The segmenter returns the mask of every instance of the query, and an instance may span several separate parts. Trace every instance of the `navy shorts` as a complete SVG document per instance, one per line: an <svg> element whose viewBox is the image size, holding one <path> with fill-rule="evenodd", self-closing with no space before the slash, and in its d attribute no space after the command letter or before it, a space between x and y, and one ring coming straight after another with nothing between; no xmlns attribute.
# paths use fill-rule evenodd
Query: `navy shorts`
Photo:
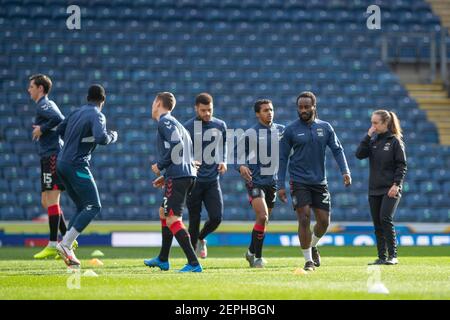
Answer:
<svg viewBox="0 0 450 320"><path fill-rule="evenodd" d="M293 182L291 182L291 194L294 210L308 205L312 207L330 212L331 208L331 202L329 190L327 185L309 185Z"/></svg>
<svg viewBox="0 0 450 320"><path fill-rule="evenodd" d="M181 217L186 203L186 199L188 195L191 191L194 186L195 182L195 178L191 177L186 177L182 178L177 178L175 179L169 178L165 180L165 192L163 200L161 206L164 210L164 215L167 217L175 215L176 216Z"/></svg>
<svg viewBox="0 0 450 320"><path fill-rule="evenodd" d="M267 207L270 208L274 208L274 207L276 200L277 189L276 185L256 185L251 182L247 182L246 185L248 193L248 196L250 204L252 203L253 199L257 198L261 198L265 199Z"/></svg>
<svg viewBox="0 0 450 320"><path fill-rule="evenodd" d="M59 190L64 191L65 189L57 173L56 166L57 158L57 154L46 157L41 157L40 161L41 169L41 190L42 192L54 190Z"/></svg>

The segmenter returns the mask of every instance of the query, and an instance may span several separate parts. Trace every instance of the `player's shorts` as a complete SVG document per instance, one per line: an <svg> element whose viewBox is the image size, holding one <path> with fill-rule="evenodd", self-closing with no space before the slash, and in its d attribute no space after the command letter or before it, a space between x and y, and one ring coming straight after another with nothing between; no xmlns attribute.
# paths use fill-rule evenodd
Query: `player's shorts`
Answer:
<svg viewBox="0 0 450 320"><path fill-rule="evenodd" d="M59 190L64 191L65 189L63 184L57 174L56 168L57 156L56 154L46 157L41 157L40 161L41 167L41 191L43 192L53 190Z"/></svg>
<svg viewBox="0 0 450 320"><path fill-rule="evenodd" d="M331 202L329 190L327 185L309 185L293 182L290 183L291 189L291 194L294 210L308 205L312 207L330 212L331 208Z"/></svg>
<svg viewBox="0 0 450 320"><path fill-rule="evenodd" d="M267 207L270 208L274 208L274 207L276 200L277 190L276 185L258 185L254 184L251 182L247 182L246 185L248 193L249 203L251 204L254 198L264 198L266 202Z"/></svg>
<svg viewBox="0 0 450 320"><path fill-rule="evenodd" d="M167 217L175 215L176 216L181 217L186 203L186 199L188 195L191 191L195 184L195 179L191 177L187 177L183 178L179 178L175 179L168 178L165 182L165 194L161 206L164 210L164 215Z"/></svg>

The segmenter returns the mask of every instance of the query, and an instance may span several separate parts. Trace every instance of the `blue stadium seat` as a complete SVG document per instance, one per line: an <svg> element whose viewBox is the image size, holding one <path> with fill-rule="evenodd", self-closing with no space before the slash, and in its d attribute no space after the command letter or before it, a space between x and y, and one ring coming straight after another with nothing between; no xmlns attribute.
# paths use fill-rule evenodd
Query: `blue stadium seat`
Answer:
<svg viewBox="0 0 450 320"><path fill-rule="evenodd" d="M194 96L203 91L214 92L216 115L226 120L230 128L248 127L255 122L252 106L256 97L269 97L275 102L277 122L287 123L295 119L295 99L299 91L308 90L317 92L319 116L333 125L346 151L354 182L352 189L342 187L342 179L330 154L327 166L335 216L341 219L368 221L367 194L368 160L358 161L353 155L361 138L366 134L372 110L379 107L394 109L402 120L408 156L408 171L398 217L404 221L443 221L446 198L450 193L450 149L438 145L438 134L434 124L426 121L426 114L408 94L395 73L380 58L381 34L365 29L366 11L370 1L318 0L307 1L247 0L204 1L142 0L131 2L123 0L94 0L82 6L83 26L91 32L72 31L68 33L58 29L58 21L68 16L64 9L50 1L29 0L25 2L12 0L4 4L5 17L0 18L0 50L6 53L0 57L1 87L6 94L0 96L0 176L7 184L0 183L0 203L2 207L23 204L23 218L31 219L35 213L27 208L39 205L39 199L19 199L14 193L40 195L39 166L36 144L30 141L31 125L36 109L26 90L26 76L36 72L48 73L54 81L51 95L66 115L84 102L88 83L102 83L107 91L106 113L109 128L119 131L119 143L97 149L91 161L105 211L100 219L156 219L162 194L151 186L150 164L156 161L155 131L157 124L151 119L150 108L155 92L170 90L176 94L177 104L174 114L183 122L194 115ZM440 30L440 20L424 0L374 1L382 7L383 32L435 32ZM230 170L222 180L225 203L225 219L254 219L251 208L247 205L244 185L236 170ZM391 46L393 59L420 61L429 55L429 37L419 43L406 34ZM274 210L274 219L295 219L289 206ZM63 201L70 215L75 209L66 195ZM423 216L423 207L440 213Z"/></svg>
<svg viewBox="0 0 450 320"><path fill-rule="evenodd" d="M4 207L0 208L0 215L2 220L23 220L25 217L24 211L21 207L11 206L6 206L8 207Z"/></svg>

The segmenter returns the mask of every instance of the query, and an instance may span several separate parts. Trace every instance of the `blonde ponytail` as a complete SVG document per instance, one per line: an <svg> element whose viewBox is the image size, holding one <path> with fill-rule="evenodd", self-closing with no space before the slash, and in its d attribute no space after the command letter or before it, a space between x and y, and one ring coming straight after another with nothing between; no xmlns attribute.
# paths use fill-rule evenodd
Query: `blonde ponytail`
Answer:
<svg viewBox="0 0 450 320"><path fill-rule="evenodd" d="M403 136L402 131L400 124L400 122L397 116L394 112L390 111L389 110L390 119L391 117L390 121L388 125L388 129L401 141L403 140Z"/></svg>
<svg viewBox="0 0 450 320"><path fill-rule="evenodd" d="M377 110L372 113L380 116L381 120L383 123L387 123L387 127L390 132L394 135L401 141L403 141L403 137L402 130L400 124L400 122L395 112L384 110Z"/></svg>

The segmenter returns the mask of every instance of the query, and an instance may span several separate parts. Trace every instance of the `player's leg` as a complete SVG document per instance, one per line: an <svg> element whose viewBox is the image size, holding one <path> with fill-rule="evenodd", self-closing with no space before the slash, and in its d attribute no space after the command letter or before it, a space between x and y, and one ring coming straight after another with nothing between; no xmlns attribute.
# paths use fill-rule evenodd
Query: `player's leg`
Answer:
<svg viewBox="0 0 450 320"><path fill-rule="evenodd" d="M208 185L208 187L205 191L205 194L203 198L208 215L208 219L205 223L202 229L198 238L199 240L199 246L198 251L201 258L206 258L207 256L206 237L213 232L218 228L222 220L223 216L223 198L221 189L218 179Z"/></svg>
<svg viewBox="0 0 450 320"><path fill-rule="evenodd" d="M54 212L58 211L58 228L62 236L66 235L67 229L66 223L65 221L63 211L60 205L60 196L61 192L65 190L64 185L58 175L56 166L57 160L57 155L52 155L50 159L50 167L52 178L52 191L60 191L56 198L52 194L48 194L47 199L48 206L54 205L58 206L53 209Z"/></svg>
<svg viewBox="0 0 450 320"><path fill-rule="evenodd" d="M80 263L73 253L72 248L72 244L95 217L95 216L101 212L101 203L97 187L94 179L88 167L72 167L68 166L65 170L70 171L70 184L82 202L83 209L75 218L71 227L66 234L58 247L58 251L63 254L66 264L71 265L79 265Z"/></svg>
<svg viewBox="0 0 450 320"><path fill-rule="evenodd" d="M261 187L248 183L247 187L249 198L251 205L255 214L255 223L251 235L251 242L249 246L248 250L246 254L246 258L249 263L250 267L264 267L264 260L262 260L262 249L263 243L265 236L266 224L268 220L268 208L265 199L265 195L264 191Z"/></svg>
<svg viewBox="0 0 450 320"><path fill-rule="evenodd" d="M252 241L254 245L254 249L255 261L262 258L262 252L263 244L265 236L266 226L268 219L268 210L263 191L261 189L262 196L254 198L252 202L252 207L255 213L255 223L252 232ZM263 265L259 266L262 267Z"/></svg>
<svg viewBox="0 0 450 320"><path fill-rule="evenodd" d="M45 192L46 197L46 201L48 214L50 231L50 241L56 248L58 234L59 222L61 213L61 209L59 204L60 202L60 198L61 190L49 190Z"/></svg>
<svg viewBox="0 0 450 320"><path fill-rule="evenodd" d="M167 185L171 185L171 194L166 193L167 201L164 209L167 225L179 244L186 256L188 262L179 272L201 272L202 268L198 260L192 245L189 234L182 221L182 213L186 200L187 195L191 190L194 184L194 178L181 178L172 180L170 178L166 183ZM168 186L165 190L169 189Z"/></svg>
<svg viewBox="0 0 450 320"><path fill-rule="evenodd" d="M157 267L161 270L166 271L170 269L170 265L168 260L172 243L173 237L172 233L167 225L166 218L164 212L163 203L159 210L159 215L161 223L162 238L162 242L160 252L158 256L154 258L150 259L145 259L144 264L149 267Z"/></svg>
<svg viewBox="0 0 450 320"><path fill-rule="evenodd" d="M53 258L57 256L56 246L57 244L57 231L56 229L56 234L55 236L53 231L52 226L50 214L48 215L50 231L49 236L49 241L46 247L34 255L34 259L42 259ZM43 190L41 193L41 204L43 208L47 211L48 211L47 199L47 191Z"/></svg>
<svg viewBox="0 0 450 320"><path fill-rule="evenodd" d="M330 212L327 210L317 208L313 208L314 214L315 212L316 223L313 228L311 247L313 261L316 267L319 267L321 264L321 259L319 251L317 247L319 241L327 231L328 227L330 223Z"/></svg>
<svg viewBox="0 0 450 320"><path fill-rule="evenodd" d="M191 238L192 246L194 247L194 251L197 247L197 243L200 230L202 204L202 202L204 199L203 192L204 194L203 183L197 182L190 193L187 197L187 201L186 202L188 211L189 219L189 228L188 230Z"/></svg>
<svg viewBox="0 0 450 320"><path fill-rule="evenodd" d="M47 246L41 251L33 256L37 259L54 258L57 254L56 248L57 242L59 217L59 190L54 190L54 186L57 189L55 182L56 169L52 161L52 157L41 157L41 203L43 208L47 211L49 227L49 241ZM55 202L58 204L56 207Z"/></svg>
<svg viewBox="0 0 450 320"><path fill-rule="evenodd" d="M311 189L312 201L312 205L316 220L316 222L313 229L311 245L312 256L315 266L319 267L321 263L321 259L317 245L322 236L327 232L330 222L331 201L331 197L327 186L325 185L323 186L312 186Z"/></svg>
<svg viewBox="0 0 450 320"><path fill-rule="evenodd" d="M378 257L373 264L384 264L387 258L387 254L386 241L383 230L381 219L381 208L383 196L369 196L369 203L371 216L373 221L376 240Z"/></svg>
<svg viewBox="0 0 450 320"><path fill-rule="evenodd" d="M380 211L380 215L381 223L384 235L386 242L388 253L388 258L386 261L386 265L393 265L398 264L397 253L397 248L396 233L393 221L394 214L400 201L400 197L394 198L384 195L382 201Z"/></svg>
<svg viewBox="0 0 450 320"><path fill-rule="evenodd" d="M311 192L306 186L294 183L293 183L291 192L293 205L297 215L298 225L298 235L303 255L304 255L305 263L304 269L307 271L313 271L315 268L314 263L312 257L312 253L311 244L312 236L310 226L312 197Z"/></svg>
<svg viewBox="0 0 450 320"><path fill-rule="evenodd" d="M309 272L315 269L310 266L311 262L314 265L312 257L312 251L311 246L312 234L310 228L310 224L311 216L310 218L311 210L309 205L305 205L296 209L297 216L298 222L298 234L302 251L304 256L305 261L305 270L307 267Z"/></svg>

